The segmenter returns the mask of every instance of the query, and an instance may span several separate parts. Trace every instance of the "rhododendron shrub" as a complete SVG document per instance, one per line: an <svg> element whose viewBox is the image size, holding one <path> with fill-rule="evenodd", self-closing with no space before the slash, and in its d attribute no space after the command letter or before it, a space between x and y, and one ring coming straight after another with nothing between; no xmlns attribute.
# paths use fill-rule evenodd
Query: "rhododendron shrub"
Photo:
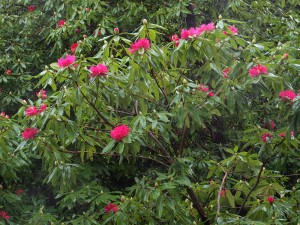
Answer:
<svg viewBox="0 0 300 225"><path fill-rule="evenodd" d="M5 120L7 112L2 109L0 139L0 193L1 211L5 213L0 223L9 215L8 223L23 224L37 223L70 224L276 224L299 224L299 185L297 181L299 161L299 101L296 94L300 88L298 82L297 46L293 43L261 42L248 36L243 24L236 21L213 17L206 19L212 23L199 23L191 27L165 27L144 20L139 26L129 30L123 30L122 20L118 21L119 32L114 32L115 24L108 29L103 25L90 26L90 34L81 23L74 23L71 16L55 14L51 28L53 32L49 39L66 35L65 53L58 54L35 78L37 85L30 96L18 99L18 113ZM98 15L91 1L86 1L82 8L74 8L85 17ZM76 56L69 55L72 42L81 46L75 50ZM69 21L58 29L57 21L67 17ZM32 16L40 11L38 4L30 3L36 6L35 11L27 14ZM79 26L84 37L77 35L75 31ZM280 59L288 50L289 60ZM229 26L239 28L238 36ZM180 38L175 36L170 40L170 36L176 33L182 34ZM100 37L92 35L93 31L101 33ZM228 27L232 33L223 34ZM4 71L10 68L15 75L15 69L7 66Z"/></svg>

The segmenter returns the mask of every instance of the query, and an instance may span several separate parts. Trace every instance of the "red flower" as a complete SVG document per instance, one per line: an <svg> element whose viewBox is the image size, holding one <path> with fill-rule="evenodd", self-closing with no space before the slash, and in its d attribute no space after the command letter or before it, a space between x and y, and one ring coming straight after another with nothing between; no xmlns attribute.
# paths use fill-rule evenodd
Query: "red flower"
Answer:
<svg viewBox="0 0 300 225"><path fill-rule="evenodd" d="M226 78L227 78L229 73L230 69L228 66L227 68L223 70L223 77Z"/></svg>
<svg viewBox="0 0 300 225"><path fill-rule="evenodd" d="M266 121L264 122L264 126L267 130L268 129L274 130L276 125L274 121L275 120L268 120L270 121Z"/></svg>
<svg viewBox="0 0 300 225"><path fill-rule="evenodd" d="M32 139L37 135L38 131L38 129L34 128L27 128L22 132L22 136L25 140Z"/></svg>
<svg viewBox="0 0 300 225"><path fill-rule="evenodd" d="M73 43L70 47L71 54L72 52L74 54L76 50L77 46L78 48L78 43Z"/></svg>
<svg viewBox="0 0 300 225"><path fill-rule="evenodd" d="M16 192L17 195L20 195L24 192L23 189L18 189Z"/></svg>
<svg viewBox="0 0 300 225"><path fill-rule="evenodd" d="M261 65L257 64L259 65L253 67L249 69L249 73L250 77L256 77L260 75L261 74L268 74L268 70L266 66Z"/></svg>
<svg viewBox="0 0 300 225"><path fill-rule="evenodd" d="M199 84L201 85L195 89L198 90L200 90L202 92L206 92L210 89L205 85L203 84Z"/></svg>
<svg viewBox="0 0 300 225"><path fill-rule="evenodd" d="M233 35L237 35L238 33L238 29L236 27L232 26L228 26L228 28L231 32Z"/></svg>
<svg viewBox="0 0 300 225"><path fill-rule="evenodd" d="M65 25L66 21L65 23L65 20L60 20L57 24L57 28L59 28Z"/></svg>
<svg viewBox="0 0 300 225"><path fill-rule="evenodd" d="M34 116L38 114L39 113L38 109L34 106L29 106L25 111L26 116Z"/></svg>
<svg viewBox="0 0 300 225"><path fill-rule="evenodd" d="M100 76L107 76L108 70L107 66L103 64L99 64L95 66L92 66L90 67L91 77Z"/></svg>
<svg viewBox="0 0 300 225"><path fill-rule="evenodd" d="M211 31L215 29L214 23L210 23L208 24L203 24L199 27L195 28L190 28L189 30L183 29L182 28L181 35L181 39L188 39L200 36L203 32L207 31Z"/></svg>
<svg viewBox="0 0 300 225"><path fill-rule="evenodd" d="M107 213L112 212L116 213L119 209L118 205L111 203L110 203L106 205L105 208L105 212Z"/></svg>
<svg viewBox="0 0 300 225"><path fill-rule="evenodd" d="M220 197L226 197L226 188L222 188L221 192L219 193Z"/></svg>
<svg viewBox="0 0 300 225"><path fill-rule="evenodd" d="M60 68L64 68L68 67L76 61L76 57L72 55L67 55L66 58L61 58L58 60L58 64Z"/></svg>
<svg viewBox="0 0 300 225"><path fill-rule="evenodd" d="M1 117L5 117L6 113L5 115L5 112L1 112L0 115Z"/></svg>
<svg viewBox="0 0 300 225"><path fill-rule="evenodd" d="M7 70L6 73L7 75L11 75L12 73L12 71L11 70Z"/></svg>
<svg viewBox="0 0 300 225"><path fill-rule="evenodd" d="M45 90L41 89L40 91L36 93L36 94L38 98L47 99L47 94Z"/></svg>
<svg viewBox="0 0 300 225"><path fill-rule="evenodd" d="M75 31L78 35L80 33L80 29L78 28L77 27Z"/></svg>
<svg viewBox="0 0 300 225"><path fill-rule="evenodd" d="M175 46L177 47L178 46L180 42L180 39L176 34L171 36L171 41L174 42Z"/></svg>
<svg viewBox="0 0 300 225"><path fill-rule="evenodd" d="M47 109L47 105L43 103L42 103L40 107L39 112L40 113L46 110Z"/></svg>
<svg viewBox="0 0 300 225"><path fill-rule="evenodd" d="M27 9L30 13L31 12L35 11L35 6L33 5L31 5L27 7Z"/></svg>
<svg viewBox="0 0 300 225"><path fill-rule="evenodd" d="M285 138L286 136L286 132L282 132L284 133L280 133L279 136ZM294 139L294 131L290 131L291 140L292 139Z"/></svg>
<svg viewBox="0 0 300 225"><path fill-rule="evenodd" d="M123 140L122 139L128 136L130 132L130 128L127 126L123 124L121 125L116 127L112 130L111 130L110 134L111 138L119 142Z"/></svg>
<svg viewBox="0 0 300 225"><path fill-rule="evenodd" d="M284 53L282 57L284 58L282 59L288 59L289 55L290 54L286 53L285 54Z"/></svg>
<svg viewBox="0 0 300 225"><path fill-rule="evenodd" d="M1 211L0 213L0 217L2 217L2 218L7 220L8 219L11 217L8 215L7 214L5 211Z"/></svg>
<svg viewBox="0 0 300 225"><path fill-rule="evenodd" d="M279 98L280 96L281 100L286 101L293 101L296 97L297 95L294 91L290 90L283 90L285 91L281 91L279 94Z"/></svg>
<svg viewBox="0 0 300 225"><path fill-rule="evenodd" d="M148 50L150 47L150 43L148 39L144 38L142 39L140 39L132 44L130 49L129 50L130 53L134 53L140 50L140 49L144 49L144 51Z"/></svg>
<svg viewBox="0 0 300 225"><path fill-rule="evenodd" d="M267 199L270 204L272 204L275 200L273 196L269 196Z"/></svg>
<svg viewBox="0 0 300 225"><path fill-rule="evenodd" d="M265 133L261 136L262 141L265 143L269 141L270 139L270 137L271 139L273 135L270 133L267 132Z"/></svg>
<svg viewBox="0 0 300 225"><path fill-rule="evenodd" d="M213 97L214 95L215 94L211 91L210 90L207 94L207 97Z"/></svg>

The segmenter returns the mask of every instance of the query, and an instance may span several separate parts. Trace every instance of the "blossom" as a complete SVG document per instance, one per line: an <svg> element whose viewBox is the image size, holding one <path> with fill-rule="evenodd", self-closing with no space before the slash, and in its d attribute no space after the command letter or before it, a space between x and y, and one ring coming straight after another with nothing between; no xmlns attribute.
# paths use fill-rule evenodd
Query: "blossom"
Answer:
<svg viewBox="0 0 300 225"><path fill-rule="evenodd" d="M107 66L103 64L99 64L95 66L91 66L89 70L90 70L91 74L91 77L100 76L107 76L108 70Z"/></svg>
<svg viewBox="0 0 300 225"><path fill-rule="evenodd" d="M30 13L31 12L35 11L35 6L33 5L31 5L27 7L27 9Z"/></svg>
<svg viewBox="0 0 300 225"><path fill-rule="evenodd" d="M27 128L22 132L22 136L25 140L32 139L37 135L38 131L38 129L34 128Z"/></svg>
<svg viewBox="0 0 300 225"><path fill-rule="evenodd" d="M237 35L238 33L238 29L236 27L232 26L228 26L228 28L231 32L233 35Z"/></svg>
<svg viewBox="0 0 300 225"><path fill-rule="evenodd" d="M203 24L199 27L187 29L182 29L181 34L181 39L185 39L194 38L200 36L203 32L207 31L211 31L215 29L215 27L214 23L211 23L207 24Z"/></svg>
<svg viewBox="0 0 300 225"><path fill-rule="evenodd" d="M289 55L290 54L286 53L284 54L283 54L282 58L284 59L288 59Z"/></svg>
<svg viewBox="0 0 300 225"><path fill-rule="evenodd" d="M75 31L78 35L80 33L80 29L78 28L77 27Z"/></svg>
<svg viewBox="0 0 300 225"><path fill-rule="evenodd" d="M280 96L281 100L286 101L293 101L296 97L297 95L294 91L290 90L283 90L285 91L281 91L279 94L279 98Z"/></svg>
<svg viewBox="0 0 300 225"><path fill-rule="evenodd" d="M273 196L269 196L267 199L270 204L272 204L275 200Z"/></svg>
<svg viewBox="0 0 300 225"><path fill-rule="evenodd" d="M142 39L140 39L132 44L130 49L129 50L130 53L134 53L140 50L140 49L144 49L145 51L149 49L150 47L150 41L148 39L144 38Z"/></svg>
<svg viewBox="0 0 300 225"><path fill-rule="evenodd" d="M46 110L47 109L47 105L43 103L42 103L39 110L38 109L39 113L40 113Z"/></svg>
<svg viewBox="0 0 300 225"><path fill-rule="evenodd" d="M200 90L202 92L206 92L210 89L205 85L203 84L199 84L201 85L195 89L198 90Z"/></svg>
<svg viewBox="0 0 300 225"><path fill-rule="evenodd" d="M39 112L39 110L34 106L29 106L25 111L26 116L34 116L38 114Z"/></svg>
<svg viewBox="0 0 300 225"><path fill-rule="evenodd" d="M4 211L0 211L0 217L2 217L2 218L7 220L8 219L11 217Z"/></svg>
<svg viewBox="0 0 300 225"><path fill-rule="evenodd" d="M58 64L60 68L64 68L68 67L76 61L76 57L72 55L67 55L66 58L62 58L58 59Z"/></svg>
<svg viewBox="0 0 300 225"><path fill-rule="evenodd" d="M174 34L176 35L172 35L171 37L171 41L174 42L175 46L177 47L179 45L180 39L178 36L179 35Z"/></svg>
<svg viewBox="0 0 300 225"><path fill-rule="evenodd" d="M23 189L18 189L17 191L16 189L16 194L19 195L20 195L24 192Z"/></svg>
<svg viewBox="0 0 300 225"><path fill-rule="evenodd" d="M12 73L12 71L11 70L7 70L6 73L7 75L11 75Z"/></svg>
<svg viewBox="0 0 300 225"><path fill-rule="evenodd" d="M222 189L219 193L220 197L226 197L226 188L222 188Z"/></svg>
<svg viewBox="0 0 300 225"><path fill-rule="evenodd" d="M265 143L269 141L269 140L274 136L270 133L267 132L265 133L261 136L261 140Z"/></svg>
<svg viewBox="0 0 300 225"><path fill-rule="evenodd" d="M47 94L45 90L41 89L38 93L37 91L36 94L38 98L47 99Z"/></svg>
<svg viewBox="0 0 300 225"><path fill-rule="evenodd" d="M5 117L6 113L5 115L5 112L1 112L0 115L1 117Z"/></svg>
<svg viewBox="0 0 300 225"><path fill-rule="evenodd" d="M70 47L70 51L74 54L76 50L77 46L78 48L78 43L73 43Z"/></svg>
<svg viewBox="0 0 300 225"><path fill-rule="evenodd" d="M105 212L107 213L112 212L116 213L119 209L118 205L111 203L110 203L106 205L105 208Z"/></svg>
<svg viewBox="0 0 300 225"><path fill-rule="evenodd" d="M223 77L226 78L227 78L230 70L230 68L228 67L224 69L223 72Z"/></svg>
<svg viewBox="0 0 300 225"><path fill-rule="evenodd" d="M114 34L118 35L119 33L119 28L115 27L117 28L114 28Z"/></svg>
<svg viewBox="0 0 300 225"><path fill-rule="evenodd" d="M264 123L264 127L268 129L274 130L276 125L274 121L275 120L268 120L270 121L265 121Z"/></svg>
<svg viewBox="0 0 300 225"><path fill-rule="evenodd" d="M206 96L209 97L213 97L214 95L215 94L211 91L209 91Z"/></svg>
<svg viewBox="0 0 300 225"><path fill-rule="evenodd" d="M291 139L294 139L294 136L295 132L293 130L291 131L290 132ZM282 132L284 133L280 133L279 136L283 138L287 137L286 136L286 132Z"/></svg>
<svg viewBox="0 0 300 225"><path fill-rule="evenodd" d="M123 140L122 139L128 136L130 132L130 128L127 126L123 124L121 125L116 127L112 130L111 130L110 134L111 138L119 142Z"/></svg>
<svg viewBox="0 0 300 225"><path fill-rule="evenodd" d="M65 25L66 21L65 23L65 20L60 20L57 24L57 28L59 28Z"/></svg>
<svg viewBox="0 0 300 225"><path fill-rule="evenodd" d="M266 66L260 65L258 63L258 65L251 68L249 70L250 77L256 77L260 75L261 74L268 74L268 70Z"/></svg>

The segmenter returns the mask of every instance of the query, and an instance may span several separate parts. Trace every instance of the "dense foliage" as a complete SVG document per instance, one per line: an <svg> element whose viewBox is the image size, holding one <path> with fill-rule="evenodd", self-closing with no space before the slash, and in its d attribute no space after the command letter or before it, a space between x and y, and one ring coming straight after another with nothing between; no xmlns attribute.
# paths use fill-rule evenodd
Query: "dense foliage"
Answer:
<svg viewBox="0 0 300 225"><path fill-rule="evenodd" d="M48 0L42 1L17 1L1 0L0 5L1 30L0 35L0 83L1 87L0 144L0 224L296 224L300 223L299 144L300 107L299 86L300 61L299 44L299 1L225 1L205 0L194 3L188 0L159 2L151 0L141 1Z"/></svg>

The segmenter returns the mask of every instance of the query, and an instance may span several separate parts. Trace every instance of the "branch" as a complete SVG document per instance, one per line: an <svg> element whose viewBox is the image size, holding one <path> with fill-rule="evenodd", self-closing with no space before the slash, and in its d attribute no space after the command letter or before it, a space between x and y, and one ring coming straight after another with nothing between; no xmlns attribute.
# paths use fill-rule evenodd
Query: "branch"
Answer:
<svg viewBox="0 0 300 225"><path fill-rule="evenodd" d="M261 180L262 179L260 179L265 166L272 158L271 156L270 158L269 158L264 162L263 163L261 167L255 183L254 185L249 192L243 202L238 212L238 215L241 215L242 210L243 210L248 199L257 186ZM283 140L276 144L273 148L272 152L281 144L286 140L284 138Z"/></svg>
<svg viewBox="0 0 300 225"><path fill-rule="evenodd" d="M180 146L180 155L182 158L184 145L185 138L187 131L187 127L184 127L184 128L181 139Z"/></svg>
<svg viewBox="0 0 300 225"><path fill-rule="evenodd" d="M191 202L192 200L194 206L199 214L201 218L201 220L205 225L209 225L211 223L208 220L207 215L206 215L204 210L199 200L194 191L190 188L188 188L187 191L191 199Z"/></svg>
<svg viewBox="0 0 300 225"><path fill-rule="evenodd" d="M89 104L97 113L103 120L104 122L112 127L115 127L115 125L114 125L108 120L106 120L108 119L104 117L106 116L103 116L101 112L96 108L94 104L92 104L84 94L81 89L78 85L76 81L76 85L78 89L79 88L80 91L83 96Z"/></svg>
<svg viewBox="0 0 300 225"><path fill-rule="evenodd" d="M220 207L221 209L220 201L221 193L224 186L224 184L226 180L226 178L228 174L226 171L225 174L222 180L222 182L220 186L217 200L217 205L218 207L217 206L216 220L217 218L220 214Z"/></svg>
<svg viewBox="0 0 300 225"><path fill-rule="evenodd" d="M149 136L156 142L162 151L163 153L167 158L169 164L172 164L174 161L172 157L171 157L169 153L164 147L161 143L155 136L153 133L149 132L148 131Z"/></svg>

